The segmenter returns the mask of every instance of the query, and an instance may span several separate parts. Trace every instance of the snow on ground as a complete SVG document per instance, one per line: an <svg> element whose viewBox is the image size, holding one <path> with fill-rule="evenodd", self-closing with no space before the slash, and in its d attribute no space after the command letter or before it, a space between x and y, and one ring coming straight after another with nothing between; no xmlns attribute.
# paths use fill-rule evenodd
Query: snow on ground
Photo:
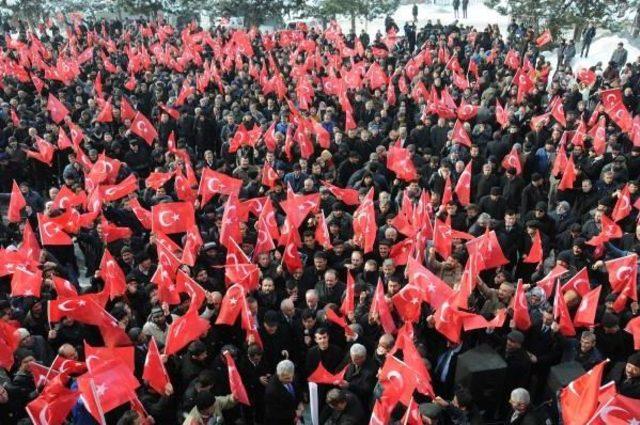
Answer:
<svg viewBox="0 0 640 425"><path fill-rule="evenodd" d="M468 10L468 18L458 20L465 25L470 25L482 30L488 24L498 24L502 32L505 31L509 23L509 17L500 14L496 11L485 6L481 0L471 0ZM448 4L424 4L424 1L418 2L418 18L417 27L419 28L426 24L429 19L435 23L438 18L442 24L450 24L455 20L452 6ZM356 20L356 32L358 35L363 27L372 36L379 30L384 35L384 17L368 21L362 19ZM406 4L400 6L392 16L400 29L400 34L403 34L403 27L405 22L413 20L412 12L413 4ZM350 20L348 16L341 16L338 20L344 32L350 31ZM463 13L460 8L460 15ZM442 0L437 1L442 3Z"/></svg>
<svg viewBox="0 0 640 425"><path fill-rule="evenodd" d="M614 49L616 49L619 42L623 43L628 52L627 59L630 62L635 61L640 54L640 49L632 45L629 39L615 35L609 33L599 38L597 38L592 42L588 58L580 58L579 55L583 43L579 42L576 47L577 51L577 56L572 63L572 69L576 71L582 68L587 68L601 62L604 70L610 59ZM555 70L557 59L557 49L543 54L551 63Z"/></svg>

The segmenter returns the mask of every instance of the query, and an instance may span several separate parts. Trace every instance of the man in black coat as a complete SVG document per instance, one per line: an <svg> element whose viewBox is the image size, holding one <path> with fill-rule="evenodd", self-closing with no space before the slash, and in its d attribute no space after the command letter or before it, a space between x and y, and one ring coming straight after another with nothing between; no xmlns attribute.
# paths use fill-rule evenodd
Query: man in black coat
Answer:
<svg viewBox="0 0 640 425"><path fill-rule="evenodd" d="M636 352L628 358L623 375L617 386L619 394L628 397L636 399L640 399L640 352Z"/></svg>
<svg viewBox="0 0 640 425"><path fill-rule="evenodd" d="M367 356L367 349L361 344L356 343L351 346L350 351L350 362L347 367L344 377L344 382L340 382L340 387L349 391L358 397L363 406L369 406L373 389L376 383L376 375L377 371L372 361Z"/></svg>
<svg viewBox="0 0 640 425"><path fill-rule="evenodd" d="M525 337L523 333L514 329L508 334L504 351L503 356L507 364L506 376L507 376L504 387L504 400L508 396L513 389L520 387L528 387L531 368L531 361L527 353L523 347Z"/></svg>
<svg viewBox="0 0 640 425"><path fill-rule="evenodd" d="M276 370L276 375L271 378L265 389L265 410L263 423L270 424L293 425L301 412L300 399L301 391L293 385L295 368L294 364L289 360L284 360L278 363Z"/></svg>
<svg viewBox="0 0 640 425"><path fill-rule="evenodd" d="M240 361L238 369L250 400L251 406L243 406L243 416L247 425L251 425L257 420L259 423L264 414L264 398L265 388L269 381L271 375L262 361L263 350L258 344L251 344L247 350L247 355L243 357Z"/></svg>
<svg viewBox="0 0 640 425"><path fill-rule="evenodd" d="M363 408L357 396L347 391L334 388L327 393L326 400L327 405L320 415L320 422L326 425L356 425L361 423L365 420L365 416Z"/></svg>

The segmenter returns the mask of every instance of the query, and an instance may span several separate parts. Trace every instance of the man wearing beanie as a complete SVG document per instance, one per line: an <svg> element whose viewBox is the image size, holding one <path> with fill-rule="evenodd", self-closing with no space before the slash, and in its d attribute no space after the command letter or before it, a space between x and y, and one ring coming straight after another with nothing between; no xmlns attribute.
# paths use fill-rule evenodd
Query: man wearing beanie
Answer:
<svg viewBox="0 0 640 425"><path fill-rule="evenodd" d="M624 396L640 400L640 352L637 352L628 357L622 378L618 385L618 393Z"/></svg>

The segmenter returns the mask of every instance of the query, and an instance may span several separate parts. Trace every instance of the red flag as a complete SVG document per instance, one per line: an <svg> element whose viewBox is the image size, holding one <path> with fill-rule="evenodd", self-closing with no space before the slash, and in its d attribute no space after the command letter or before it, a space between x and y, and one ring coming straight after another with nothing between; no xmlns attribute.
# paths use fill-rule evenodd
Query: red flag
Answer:
<svg viewBox="0 0 640 425"><path fill-rule="evenodd" d="M80 392L71 390L64 385L62 379L58 378L45 388L43 392L36 398L27 404L25 409L31 420L34 425L62 425L65 421L69 413L78 400Z"/></svg>
<svg viewBox="0 0 640 425"><path fill-rule="evenodd" d="M509 121L508 115L507 111L503 108L499 101L500 100L496 100L496 108L495 110L496 120L501 126L503 128L507 126Z"/></svg>
<svg viewBox="0 0 640 425"><path fill-rule="evenodd" d="M109 287L109 295L110 299L113 299L124 294L126 290L126 279L124 273L107 248L105 249L101 260L99 272L101 277L105 283L105 287Z"/></svg>
<svg viewBox="0 0 640 425"><path fill-rule="evenodd" d="M36 137L35 144L38 150L36 151L26 150L27 157L35 159L44 163L50 166L52 162L55 148L52 144L37 136Z"/></svg>
<svg viewBox="0 0 640 425"><path fill-rule="evenodd" d="M76 289L71 282L67 280L57 276L52 276L52 279L55 290L59 298L64 298L75 297L78 295Z"/></svg>
<svg viewBox="0 0 640 425"><path fill-rule="evenodd" d="M600 96L601 102L604 107L606 111L613 109L617 105L623 103L623 98L621 89L617 88L614 88L606 90L600 90Z"/></svg>
<svg viewBox="0 0 640 425"><path fill-rule="evenodd" d="M91 368L89 372L81 376L77 380L78 388L83 397L84 404L93 417L102 422L104 414L129 401L135 397L135 391L140 385L138 381L133 374L121 361L115 359L107 361L94 361L95 367Z"/></svg>
<svg viewBox="0 0 640 425"><path fill-rule="evenodd" d="M605 126L606 122L606 118L603 116L598 120L597 124L592 127L588 132L588 135L592 137L593 141L592 143L594 151L599 155L605 154L606 146L606 130Z"/></svg>
<svg viewBox="0 0 640 425"><path fill-rule="evenodd" d="M564 111L562 98L556 96L550 101L551 114L558 123L562 125L562 127L566 127L566 120Z"/></svg>
<svg viewBox="0 0 640 425"><path fill-rule="evenodd" d="M589 278L586 267L583 267L579 272L575 274L572 278L563 285L561 289L563 293L570 289L575 291L577 293L582 297L590 291L590 287Z"/></svg>
<svg viewBox="0 0 640 425"><path fill-rule="evenodd" d="M51 115L52 120L57 124L64 120L65 117L69 115L69 111L51 92L49 95L47 105L47 109Z"/></svg>
<svg viewBox="0 0 640 425"><path fill-rule="evenodd" d="M470 255L474 255L481 260L479 271L499 267L509 263L509 260L505 257L494 230L489 231L488 227L483 235L470 240L465 244Z"/></svg>
<svg viewBox="0 0 640 425"><path fill-rule="evenodd" d="M519 153L514 145L510 153L505 156L501 164L505 170L512 168L516 170L516 175L522 174L522 167Z"/></svg>
<svg viewBox="0 0 640 425"><path fill-rule="evenodd" d="M58 149L62 150L73 146L71 141L62 127L60 127L59 130L57 142Z"/></svg>
<svg viewBox="0 0 640 425"><path fill-rule="evenodd" d="M107 362L113 359L123 363L133 374L135 368L134 351L134 346L112 347L94 347L86 343L86 341L84 342L85 362L87 367L90 371L94 369L99 362Z"/></svg>
<svg viewBox="0 0 640 425"><path fill-rule="evenodd" d="M554 318L559 325L559 331L562 335L567 336L574 336L576 333L565 301L564 296L560 290L559 281L556 286L555 297L553 306L553 310Z"/></svg>
<svg viewBox="0 0 640 425"><path fill-rule="evenodd" d="M121 116L122 120L133 120L136 116L137 112L131 105L124 96L123 98L122 96L120 106L121 112Z"/></svg>
<svg viewBox="0 0 640 425"><path fill-rule="evenodd" d="M242 300L245 296L244 286L238 284L234 284L227 289L221 304L220 312L216 320L217 325L221 324L232 325L236 322L237 318L241 311L242 307Z"/></svg>
<svg viewBox="0 0 640 425"><path fill-rule="evenodd" d="M595 72L585 68L581 68L577 73L578 80L582 82L588 86L593 86L591 85L595 84L597 78Z"/></svg>
<svg viewBox="0 0 640 425"><path fill-rule="evenodd" d="M11 279L11 291L10 295L13 297L25 296L32 296L38 298L40 297L42 280L42 271L38 270L31 272L22 267L17 267Z"/></svg>
<svg viewBox="0 0 640 425"><path fill-rule="evenodd" d="M56 370L51 367L47 367L38 363L35 361L31 361L29 364L29 370L33 376L34 382L36 389L42 389L55 378L60 375L60 372Z"/></svg>
<svg viewBox="0 0 640 425"><path fill-rule="evenodd" d="M323 186L327 188L331 194L341 201L347 205L360 205L358 190L347 188L341 188L337 186L331 184L325 181L322 181Z"/></svg>
<svg viewBox="0 0 640 425"><path fill-rule="evenodd" d="M355 312L355 281L351 272L347 270L346 287L344 297L340 308L340 312L346 317L350 314Z"/></svg>
<svg viewBox="0 0 640 425"><path fill-rule="evenodd" d="M19 337L14 332L18 329L8 322L0 319L0 367L10 371L14 362L14 353L20 343Z"/></svg>
<svg viewBox="0 0 640 425"><path fill-rule="evenodd" d="M563 191L569 189L573 189L574 184L576 179L576 171L574 163L572 156L569 156L565 167L563 173L561 180L558 186L558 190Z"/></svg>
<svg viewBox="0 0 640 425"><path fill-rule="evenodd" d="M156 190L164 185L168 181L172 178L172 173L166 172L167 173L159 172L151 172L145 181L145 186L152 189Z"/></svg>
<svg viewBox="0 0 640 425"><path fill-rule="evenodd" d="M362 202L353 215L354 242L359 246L363 248L365 254L373 251L373 246L376 238L377 230L377 225L375 219L375 212L373 202L374 188L371 188Z"/></svg>
<svg viewBox="0 0 640 425"><path fill-rule="evenodd" d="M551 33L547 28L545 31L536 38L536 45L537 47L541 47L551 42L552 41L552 37Z"/></svg>
<svg viewBox="0 0 640 425"><path fill-rule="evenodd" d="M344 376L347 368L346 367L337 373L333 374L326 369L321 360L318 365L314 371L308 376L307 381L312 382L319 384L332 385L337 386L340 382L344 380Z"/></svg>
<svg viewBox="0 0 640 425"><path fill-rule="evenodd" d="M638 424L640 417L640 404L637 399L626 397L615 392L613 396L608 398L606 402L602 403L591 419L588 423L590 425L602 425L625 424Z"/></svg>
<svg viewBox="0 0 640 425"><path fill-rule="evenodd" d="M370 317L377 317L385 332L386 333L395 333L396 327L390 312L384 292L381 280L379 280L375 290L373 299L371 303L369 314Z"/></svg>
<svg viewBox="0 0 640 425"><path fill-rule="evenodd" d="M599 286L588 292L582 297L580 304L574 318L573 323L576 327L590 327L594 325L596 312L602 287L600 284Z"/></svg>
<svg viewBox="0 0 640 425"><path fill-rule="evenodd" d="M74 297L53 299L48 302L48 318L51 323L56 323L62 320L63 317L69 317L79 322L88 324L99 325L104 320L95 313L104 309L97 303L94 298L96 294L85 294Z"/></svg>
<svg viewBox="0 0 640 425"><path fill-rule="evenodd" d="M327 225L325 218L324 211L321 210L319 215L317 215L317 222L314 236L319 245L328 250L333 248L331 242L329 233Z"/></svg>
<svg viewBox="0 0 640 425"><path fill-rule="evenodd" d="M157 132L155 128L149 120L142 113L138 112L131 123L130 130L135 134L142 138L148 145L152 145L154 141L158 136Z"/></svg>
<svg viewBox="0 0 640 425"><path fill-rule="evenodd" d="M13 179L11 195L8 209L7 214L7 218L9 222L16 223L21 221L21 210L27 205L26 201L19 188L19 187Z"/></svg>
<svg viewBox="0 0 640 425"><path fill-rule="evenodd" d="M191 342L207 332L210 328L210 324L208 320L201 318L196 310L191 310L186 314L173 321L169 328L165 344L164 353L167 355L175 354Z"/></svg>
<svg viewBox="0 0 640 425"><path fill-rule="evenodd" d="M531 325L531 320L530 315L528 309L528 305L526 297L524 292L523 283L521 279L518 282L514 298L513 305L513 317L516 328L522 331L525 331L529 329Z"/></svg>
<svg viewBox="0 0 640 425"><path fill-rule="evenodd" d="M477 116L477 114L479 107L478 105L474 105L468 104L462 99L461 103L456 112L459 119L463 121L468 121L472 119Z"/></svg>
<svg viewBox="0 0 640 425"><path fill-rule="evenodd" d="M151 212L152 216L152 231L167 234L180 233L185 232L195 224L195 213L192 204L185 202L172 202L154 205Z"/></svg>
<svg viewBox="0 0 640 425"><path fill-rule="evenodd" d="M201 204L204 205L209 202L212 196L216 194L226 194L224 195L238 194L242 186L242 180L234 178L222 173L217 172L207 167L206 166L203 170L198 191L198 193L202 198Z"/></svg>
<svg viewBox="0 0 640 425"><path fill-rule="evenodd" d="M628 216L631 212L632 208L631 201L631 196L629 190L628 183L622 189L618 191L618 195L616 204L611 215L612 219L617 222L623 219Z"/></svg>
<svg viewBox="0 0 640 425"><path fill-rule="evenodd" d="M387 155L387 168L395 173L397 178L406 181L411 181L418 178L418 174L412 161L410 152L404 148L394 146L390 146Z"/></svg>
<svg viewBox="0 0 640 425"><path fill-rule="evenodd" d="M401 361L394 356L387 356L384 364L379 373L379 379L385 395L396 402L402 402L405 406L409 404L414 391L417 385L417 377L415 373L405 362Z"/></svg>
<svg viewBox="0 0 640 425"><path fill-rule="evenodd" d="M626 302L629 298L637 302L637 254L632 254L627 256L614 259L605 262L609 278L609 282L613 291L619 293L618 298L614 304L614 309L618 312L622 311Z"/></svg>
<svg viewBox="0 0 640 425"><path fill-rule="evenodd" d="M227 363L229 384L231 391L235 399L239 402L248 406L251 405L244 385L241 377L238 371L234 360L230 352L226 351L223 354Z"/></svg>
<svg viewBox="0 0 640 425"><path fill-rule="evenodd" d="M625 326L625 331L632 334L634 342L634 350L640 350L640 317L636 317L628 322L626 328Z"/></svg>
<svg viewBox="0 0 640 425"><path fill-rule="evenodd" d="M37 215L39 226L39 232L42 245L72 245L72 241L68 234L64 232L61 225L50 219L42 214Z"/></svg>
<svg viewBox="0 0 640 425"><path fill-rule="evenodd" d="M605 360L592 368L591 370L569 383L569 385L561 390L559 399L562 413L563 423L567 425L582 425L586 424L596 411L598 403L598 397L604 366L608 362Z"/></svg>
<svg viewBox="0 0 640 425"><path fill-rule="evenodd" d="M459 120L456 120L451 138L452 141L459 143L468 147L471 147L472 143L467 132L463 126L463 122Z"/></svg>
<svg viewBox="0 0 640 425"><path fill-rule="evenodd" d="M420 319L422 296L420 289L416 286L409 284L407 284L391 298L395 308L398 313L405 321L416 322Z"/></svg>
<svg viewBox="0 0 640 425"><path fill-rule="evenodd" d="M277 172L266 162L265 162L263 166L262 173L261 184L262 184L270 188L274 188L275 184L280 178Z"/></svg>
<svg viewBox="0 0 640 425"><path fill-rule="evenodd" d="M167 384L170 384L170 379L161 358L155 338L153 336L150 341L144 365L144 369L142 379L153 389L160 394L166 394Z"/></svg>
<svg viewBox="0 0 640 425"><path fill-rule="evenodd" d="M138 180L134 174L130 174L130 175L119 183L115 185L111 185L105 186L101 188L103 192L101 197L103 201L110 202L118 200L130 194L135 192L139 189Z"/></svg>
<svg viewBox="0 0 640 425"><path fill-rule="evenodd" d="M429 304L435 309L439 307L445 301L453 295L453 290L443 281L416 260L410 257L407 263L406 271L409 283L421 288L422 297L425 302Z"/></svg>

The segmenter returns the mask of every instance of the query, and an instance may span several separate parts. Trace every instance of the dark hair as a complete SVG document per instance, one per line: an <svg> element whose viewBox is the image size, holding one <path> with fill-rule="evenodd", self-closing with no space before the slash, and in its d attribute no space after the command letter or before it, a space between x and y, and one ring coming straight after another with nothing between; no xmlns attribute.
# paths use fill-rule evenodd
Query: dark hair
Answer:
<svg viewBox="0 0 640 425"><path fill-rule="evenodd" d="M463 387L458 387L454 393L456 398L459 406L463 408L469 409L473 407L474 403L473 397L471 393L467 388Z"/></svg>

